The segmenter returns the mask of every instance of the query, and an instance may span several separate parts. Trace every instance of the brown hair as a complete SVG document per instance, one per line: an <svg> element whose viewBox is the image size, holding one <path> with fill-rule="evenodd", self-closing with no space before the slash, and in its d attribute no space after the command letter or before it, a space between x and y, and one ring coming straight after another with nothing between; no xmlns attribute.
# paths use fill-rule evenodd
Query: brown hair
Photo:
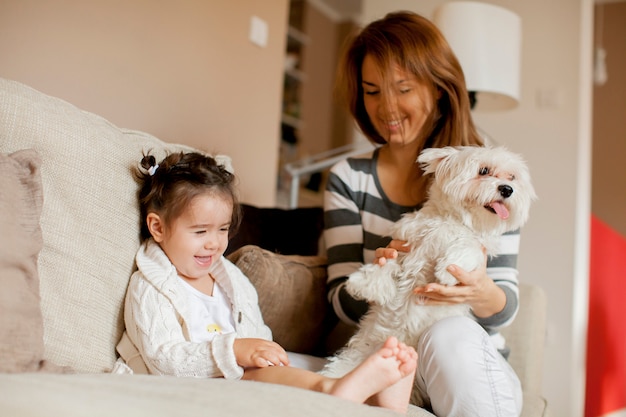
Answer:
<svg viewBox="0 0 626 417"><path fill-rule="evenodd" d="M436 103L426 122L423 131L423 148L465 145L482 145L483 141L478 134L471 118L469 94L466 89L464 76L458 61L444 37L435 25L427 19L413 12L401 11L387 14L384 18L374 21L352 37L346 44L337 75L336 91L344 100L360 128L370 141L380 144L386 143L385 139L376 131L367 114L364 103L362 80L362 65L366 55L371 56L379 66L382 77L388 81L390 70L394 64L415 75L418 81L427 86Z"/></svg>
<svg viewBox="0 0 626 417"><path fill-rule="evenodd" d="M185 153L181 152L170 154L157 164L154 156L148 154L143 157L139 167L133 172L140 185L138 196L141 220L141 239L145 240L151 236L146 221L147 214L153 212L163 217L164 222L169 224L172 220L181 215L185 208L196 196L209 192L232 201L233 206L229 236L233 235L241 221L241 211L234 182L236 177L222 165L218 164L215 159L209 156L193 152Z"/></svg>

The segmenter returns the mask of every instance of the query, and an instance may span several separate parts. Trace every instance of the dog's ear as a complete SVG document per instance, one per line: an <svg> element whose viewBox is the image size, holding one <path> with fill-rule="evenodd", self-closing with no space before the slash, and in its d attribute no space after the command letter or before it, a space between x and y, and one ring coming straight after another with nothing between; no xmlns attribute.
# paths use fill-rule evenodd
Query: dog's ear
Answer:
<svg viewBox="0 0 626 417"><path fill-rule="evenodd" d="M428 148L423 150L418 157L417 161L422 169L426 174L433 173L436 171L437 167L441 162L455 153L459 152L459 149L454 147L448 146L441 148Z"/></svg>

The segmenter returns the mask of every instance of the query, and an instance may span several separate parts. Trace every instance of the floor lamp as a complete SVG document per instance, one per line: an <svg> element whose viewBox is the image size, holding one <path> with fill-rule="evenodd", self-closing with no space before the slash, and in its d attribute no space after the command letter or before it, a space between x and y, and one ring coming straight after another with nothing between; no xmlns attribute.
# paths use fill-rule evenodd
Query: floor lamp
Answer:
<svg viewBox="0 0 626 417"><path fill-rule="evenodd" d="M465 75L466 85L471 97L475 102L473 108L477 111L505 110L514 108L518 103L520 96L521 29L521 18L510 10L492 4L470 1L454 1L443 4L435 10L433 21L442 32L459 60Z"/></svg>

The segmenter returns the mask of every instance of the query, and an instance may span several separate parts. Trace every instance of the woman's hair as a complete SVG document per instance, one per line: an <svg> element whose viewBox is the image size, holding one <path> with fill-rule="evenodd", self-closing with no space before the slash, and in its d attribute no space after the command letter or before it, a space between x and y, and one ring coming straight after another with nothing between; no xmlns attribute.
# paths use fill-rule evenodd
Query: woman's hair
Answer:
<svg viewBox="0 0 626 417"><path fill-rule="evenodd" d="M483 141L478 134L471 118L469 94L466 89L464 76L460 64L444 37L435 25L427 19L412 12L401 11L387 14L384 18L372 22L348 40L338 69L336 91L340 97L344 99L352 115L365 135L374 143L385 144L385 140L376 130L369 118L364 103L364 92L362 82L362 64L368 54L378 66L385 85L380 88L392 88L391 69L396 65L415 76L419 82L427 87L431 94L435 105L424 126L422 139L425 143L422 148L465 145L482 145Z"/></svg>
<svg viewBox="0 0 626 417"><path fill-rule="evenodd" d="M241 222L241 212L235 186L235 176L222 165L218 164L214 158L198 153L193 152L187 153L180 152L170 154L157 164L155 157L149 154L145 155L142 159L139 167L135 168L134 175L140 184L138 196L141 220L141 239L145 240L151 236L146 221L147 215L152 212L157 213L167 225L181 214L192 200L199 195L210 193L214 195L231 201L233 206L231 222L229 233L231 237Z"/></svg>

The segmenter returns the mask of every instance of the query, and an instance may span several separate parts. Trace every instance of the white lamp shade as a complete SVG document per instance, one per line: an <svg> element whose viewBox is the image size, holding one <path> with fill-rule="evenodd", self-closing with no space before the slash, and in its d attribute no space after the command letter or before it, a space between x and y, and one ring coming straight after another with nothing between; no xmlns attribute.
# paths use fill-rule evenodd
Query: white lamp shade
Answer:
<svg viewBox="0 0 626 417"><path fill-rule="evenodd" d="M470 1L454 1L442 5L435 12L433 21L442 32L459 60L465 76L467 89L476 93L476 110L499 110L510 109L516 106L520 97L521 20L518 15L504 8L495 5Z"/></svg>

